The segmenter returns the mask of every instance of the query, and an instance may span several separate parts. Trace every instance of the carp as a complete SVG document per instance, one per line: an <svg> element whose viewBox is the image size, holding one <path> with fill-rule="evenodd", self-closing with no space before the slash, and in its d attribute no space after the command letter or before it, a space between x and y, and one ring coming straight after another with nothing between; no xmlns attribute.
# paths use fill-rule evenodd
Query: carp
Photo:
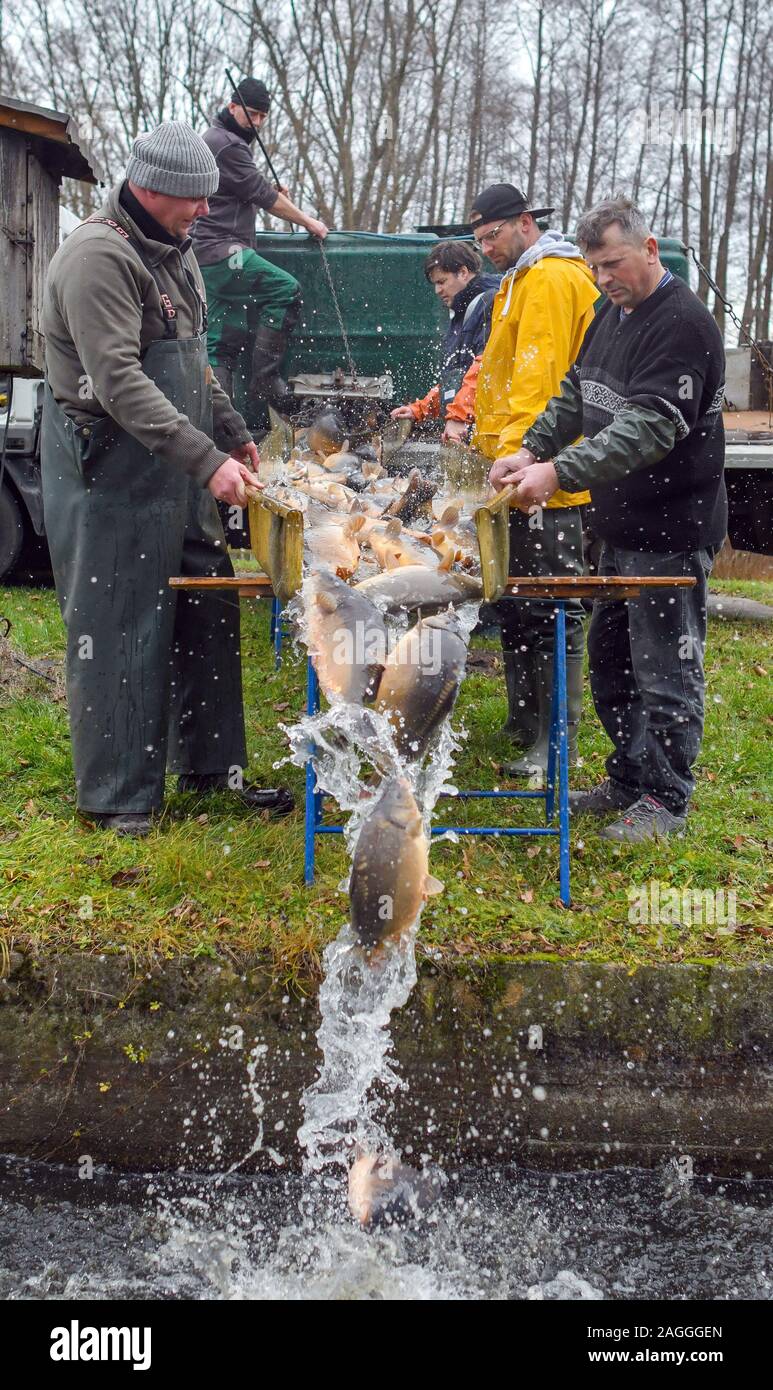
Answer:
<svg viewBox="0 0 773 1390"><path fill-rule="evenodd" d="M341 477L349 488L358 493L365 491L380 472L378 464L363 460L356 454L348 452L339 452L328 455L324 461L324 468L329 471Z"/></svg>
<svg viewBox="0 0 773 1390"><path fill-rule="evenodd" d="M316 416L307 430L306 439L307 447L314 452L325 457L342 449L347 438L347 432L346 425L341 415L335 410L329 409L321 412Z"/></svg>
<svg viewBox="0 0 773 1390"><path fill-rule="evenodd" d="M383 611L403 610L407 611L443 609L449 605L482 599L483 591L480 580L464 573L452 571L439 567L431 569L421 565L408 565L372 576L354 585L355 591L365 594Z"/></svg>
<svg viewBox="0 0 773 1390"><path fill-rule="evenodd" d="M402 1163L393 1155L379 1155L359 1151L349 1171L348 1186L348 1202L351 1215L364 1228L377 1226L404 1225L421 1218L440 1195L446 1179L438 1170L415 1170Z"/></svg>
<svg viewBox="0 0 773 1390"><path fill-rule="evenodd" d="M377 689L387 652L387 634L382 616L368 598L327 570L320 570L312 576L308 609L309 651L322 688L328 698L340 698L350 703L362 704L371 701Z"/></svg>
<svg viewBox="0 0 773 1390"><path fill-rule="evenodd" d="M399 498L392 502L386 510L385 515L395 516L407 524L420 514L423 510L427 510L432 499L438 490L437 485L430 482L421 475L417 468L408 475L407 484Z"/></svg>
<svg viewBox="0 0 773 1390"><path fill-rule="evenodd" d="M463 636L458 616L451 610L421 620L401 638L387 659L375 699L375 710L386 714L392 726L396 745L402 756L411 760L422 756L436 730L453 709L466 669L467 643Z"/></svg>
<svg viewBox="0 0 773 1390"><path fill-rule="evenodd" d="M357 539L357 534L365 523L365 518L348 516L341 518L328 512L328 520L307 527L304 533L304 539L310 553L319 565L331 570L341 579L350 579L355 572L360 560L360 546Z"/></svg>
<svg viewBox="0 0 773 1390"><path fill-rule="evenodd" d="M384 569L413 565L436 565L438 558L430 543L408 538L403 531L401 523L398 518L393 518L385 525L366 528L367 533L364 538L373 552L380 567Z"/></svg>
<svg viewBox="0 0 773 1390"><path fill-rule="evenodd" d="M361 827L354 852L349 887L351 925L362 946L371 952L388 939L398 939L411 929L418 917L425 897L442 891L443 885L428 873L428 841L417 805L407 779L398 775L387 780Z"/></svg>
<svg viewBox="0 0 773 1390"><path fill-rule="evenodd" d="M295 489L304 493L315 501L320 502L329 507L348 512L352 502L356 494L333 476L303 480L293 480L292 485Z"/></svg>

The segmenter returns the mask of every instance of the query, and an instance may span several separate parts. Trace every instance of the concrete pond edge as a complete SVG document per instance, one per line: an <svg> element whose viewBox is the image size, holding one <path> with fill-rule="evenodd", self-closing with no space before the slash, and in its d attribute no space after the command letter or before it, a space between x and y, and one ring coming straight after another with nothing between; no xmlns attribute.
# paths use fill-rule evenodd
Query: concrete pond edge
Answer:
<svg viewBox="0 0 773 1390"><path fill-rule="evenodd" d="M572 962L527 962L467 959L450 967L423 961L411 1000L392 1020L393 1051L405 1086L387 1099L389 1131L404 1152L442 1162L557 1168L656 1165L675 1157L694 1171L726 1176L773 1173L773 966L665 965L636 967ZM52 1163L77 1164L85 1158L116 1169L221 1171L237 1162L243 1172L301 1166L296 1133L301 1120L300 1097L317 1070L317 980L281 981L268 954L235 962L179 958L137 970L126 955L64 954L39 956L12 954L10 972L0 982L0 1152Z"/></svg>

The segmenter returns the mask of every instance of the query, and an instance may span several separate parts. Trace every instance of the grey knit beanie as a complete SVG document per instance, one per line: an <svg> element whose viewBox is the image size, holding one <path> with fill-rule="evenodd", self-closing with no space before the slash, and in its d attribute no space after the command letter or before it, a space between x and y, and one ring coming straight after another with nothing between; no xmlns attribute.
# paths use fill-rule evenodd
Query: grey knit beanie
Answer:
<svg viewBox="0 0 773 1390"><path fill-rule="evenodd" d="M203 138L183 122L171 121L160 125L153 131L139 136L134 142L126 170L127 180L149 190L182 198L208 198L216 191L219 181L219 171L215 158Z"/></svg>

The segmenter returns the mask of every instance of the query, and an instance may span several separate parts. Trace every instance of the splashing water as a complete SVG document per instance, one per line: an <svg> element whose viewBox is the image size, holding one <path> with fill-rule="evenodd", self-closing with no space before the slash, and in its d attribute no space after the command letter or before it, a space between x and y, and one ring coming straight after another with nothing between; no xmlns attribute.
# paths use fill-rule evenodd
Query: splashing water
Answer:
<svg viewBox="0 0 773 1390"><path fill-rule="evenodd" d="M323 956L324 979L318 996L322 1019L317 1038L323 1059L318 1076L303 1098L304 1121L298 1132L307 1176L334 1167L348 1170L357 1153L397 1156L386 1127L390 1098L403 1084L391 1053L390 1019L392 1012L405 1004L416 982L415 943L419 917L399 940L386 940L376 954L366 955L348 921ZM432 813L440 794L453 795L456 789L450 779L455 755L465 734L454 731L447 717L435 733L430 754L412 761L400 756L393 726L385 713L335 698L329 709L305 716L292 726L283 726L291 750L285 761L304 768L309 758L314 766L317 791L333 798L348 817L343 833L348 852L353 856L360 832L382 789L382 779L396 775L407 778L429 843ZM314 527L305 533L307 572L292 612L297 641L313 651L309 615L314 596ZM478 600L455 606L462 639L466 647L478 616ZM390 649L408 628L408 616L397 608L385 615Z"/></svg>
<svg viewBox="0 0 773 1390"><path fill-rule="evenodd" d="M377 958L367 960L348 922L323 955L324 978L319 997L322 1022L316 1037L324 1059L318 1078L303 1098L305 1119L297 1137L305 1152L305 1171L312 1174L331 1164L348 1169L354 1152L395 1154L384 1120L390 1094L403 1084L391 1053L390 1014L405 1004L416 982L415 943L419 920L399 941L386 941ZM433 808L441 794L454 795L455 789L450 777L455 755L464 736L446 720L435 738L431 756L415 762L403 760L396 749L391 725L385 714L338 701L328 711L305 717L286 731L291 750L288 760L302 767L310 755L315 768L317 789L335 798L342 810L350 812L343 836L352 854L362 825L382 788L365 782L363 772L365 766L377 766L387 775L396 771L408 779L422 818L425 834L429 836ZM478 603L468 603L457 609L466 641L477 621Z"/></svg>

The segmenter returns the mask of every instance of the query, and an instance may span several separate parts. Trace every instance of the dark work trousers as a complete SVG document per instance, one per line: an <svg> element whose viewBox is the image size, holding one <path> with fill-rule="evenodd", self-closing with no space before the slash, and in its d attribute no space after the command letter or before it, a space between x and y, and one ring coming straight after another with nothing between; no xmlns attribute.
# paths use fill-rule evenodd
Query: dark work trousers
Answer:
<svg viewBox="0 0 773 1390"><path fill-rule="evenodd" d="M42 433L42 467L45 519L59 603L67 630L66 672L73 759L79 809L95 813L148 812L162 806L165 773L221 773L246 764L242 701L238 598L201 592L182 597L168 587L170 575L229 576L233 573L214 499L177 467L159 460L108 417L81 428L59 407L46 386ZM212 436L211 395L204 337L154 342L143 357L143 369L189 419Z"/></svg>
<svg viewBox="0 0 773 1390"><path fill-rule="evenodd" d="M583 568L581 511L578 507L555 508L541 507L527 514L514 508L510 510L509 536L510 546L509 570L510 576L582 575ZM505 651L525 648L552 656L554 643L555 605L551 600L503 598L496 605L501 628L502 647ZM579 655L583 652L583 608L578 600L567 605L566 620L567 652Z"/></svg>
<svg viewBox="0 0 773 1390"><path fill-rule="evenodd" d="M604 542L597 571L602 576L695 576L695 588L664 588L624 602L596 602L589 631L590 682L595 708L614 749L606 764L610 780L633 797L649 793L676 815L684 812L695 784L691 769L699 752L703 731L705 686L703 663L706 632L707 584L714 558L714 548L692 552L662 553L628 551Z"/></svg>

